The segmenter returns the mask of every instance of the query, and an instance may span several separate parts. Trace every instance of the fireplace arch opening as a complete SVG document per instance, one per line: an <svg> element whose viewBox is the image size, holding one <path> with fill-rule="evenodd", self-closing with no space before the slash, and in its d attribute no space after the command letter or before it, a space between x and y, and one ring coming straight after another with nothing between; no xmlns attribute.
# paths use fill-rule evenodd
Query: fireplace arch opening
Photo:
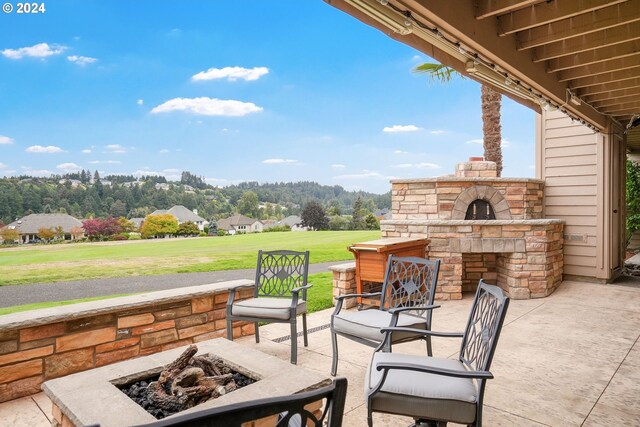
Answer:
<svg viewBox="0 0 640 427"><path fill-rule="evenodd" d="M493 208L489 202L481 199L477 199L470 203L466 211L465 220L495 220L496 218Z"/></svg>

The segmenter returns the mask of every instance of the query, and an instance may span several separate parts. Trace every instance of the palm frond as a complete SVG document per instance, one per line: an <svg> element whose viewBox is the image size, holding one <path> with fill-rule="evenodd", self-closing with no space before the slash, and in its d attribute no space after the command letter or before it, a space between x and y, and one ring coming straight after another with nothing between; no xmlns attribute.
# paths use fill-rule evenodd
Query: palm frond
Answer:
<svg viewBox="0 0 640 427"><path fill-rule="evenodd" d="M445 83L450 81L453 77L457 77L464 78L464 75L452 68L443 64L435 63L424 63L415 67L413 70L414 73L423 74L427 74L431 82Z"/></svg>

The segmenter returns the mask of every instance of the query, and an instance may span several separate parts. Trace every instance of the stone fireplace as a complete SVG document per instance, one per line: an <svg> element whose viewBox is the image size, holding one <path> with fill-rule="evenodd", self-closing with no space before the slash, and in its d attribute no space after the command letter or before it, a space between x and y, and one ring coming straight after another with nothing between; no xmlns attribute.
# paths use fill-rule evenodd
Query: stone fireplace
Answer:
<svg viewBox="0 0 640 427"><path fill-rule="evenodd" d="M497 178L496 164L479 158L472 158L467 162L457 164L454 175L435 178L392 180L392 219L381 222L382 237L423 237L431 240L426 256L442 260L436 295L437 299L461 299L463 291L474 291L479 279L498 285L508 292L513 299L542 298L552 293L562 280L563 266L563 220L543 218L543 201L544 181L530 178Z"/></svg>

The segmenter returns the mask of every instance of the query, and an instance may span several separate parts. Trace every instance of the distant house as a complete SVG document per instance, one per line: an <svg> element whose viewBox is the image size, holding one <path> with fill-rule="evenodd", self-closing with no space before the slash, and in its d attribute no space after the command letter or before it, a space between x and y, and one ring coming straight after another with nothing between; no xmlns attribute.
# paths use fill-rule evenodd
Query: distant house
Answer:
<svg viewBox="0 0 640 427"><path fill-rule="evenodd" d="M74 188L80 187L84 187L84 186L80 180L72 179L61 179L57 182L60 184L66 184L67 182L70 183L71 187Z"/></svg>
<svg viewBox="0 0 640 427"><path fill-rule="evenodd" d="M291 215L281 220L276 223L277 226L289 226L291 229L291 231L308 231L308 227L302 227L302 218L295 215Z"/></svg>
<svg viewBox="0 0 640 427"><path fill-rule="evenodd" d="M170 184L166 183L156 183L154 187L157 190L169 190L170 186Z"/></svg>
<svg viewBox="0 0 640 427"><path fill-rule="evenodd" d="M138 230L139 230L141 226L144 221L144 218L141 218L138 217L134 218L130 218L129 221L131 221L135 226L137 231Z"/></svg>
<svg viewBox="0 0 640 427"><path fill-rule="evenodd" d="M264 224L259 220L247 217L241 214L237 214L224 219L217 220L218 230L223 230L230 234L235 234L240 232L245 233L262 232L264 228Z"/></svg>
<svg viewBox="0 0 640 427"><path fill-rule="evenodd" d="M169 214L174 216L178 221L178 225L189 221L195 223L198 227L200 231L204 231L204 227L206 227L209 223L208 221L201 217L197 215L197 210L192 211L181 205L177 205L167 210L157 210L150 214L152 215Z"/></svg>
<svg viewBox="0 0 640 427"><path fill-rule="evenodd" d="M384 220L391 219L391 211L387 208L382 208L384 209L379 209L377 210L373 213L375 217L379 220Z"/></svg>
<svg viewBox="0 0 640 427"><path fill-rule="evenodd" d="M62 228L65 240L73 240L74 236L70 232L75 227L82 227L82 223L77 219L67 214L55 213L53 214L31 214L17 220L5 226L4 228L14 229L18 231L21 243L28 243L31 241L39 239L38 232L41 228L48 228L55 231L58 227Z"/></svg>

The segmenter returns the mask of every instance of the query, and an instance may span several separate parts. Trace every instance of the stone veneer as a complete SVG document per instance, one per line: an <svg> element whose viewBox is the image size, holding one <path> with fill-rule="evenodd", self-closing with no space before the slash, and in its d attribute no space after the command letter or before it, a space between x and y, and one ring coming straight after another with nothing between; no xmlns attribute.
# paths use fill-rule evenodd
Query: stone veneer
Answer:
<svg viewBox="0 0 640 427"><path fill-rule="evenodd" d="M214 284L188 287L64 306L0 316L0 402L38 393L44 381L116 362L166 350L209 339L226 336L226 305L230 288L248 286L236 293L238 300L253 297L253 280L237 280ZM254 323L234 322L234 337L254 334Z"/></svg>

